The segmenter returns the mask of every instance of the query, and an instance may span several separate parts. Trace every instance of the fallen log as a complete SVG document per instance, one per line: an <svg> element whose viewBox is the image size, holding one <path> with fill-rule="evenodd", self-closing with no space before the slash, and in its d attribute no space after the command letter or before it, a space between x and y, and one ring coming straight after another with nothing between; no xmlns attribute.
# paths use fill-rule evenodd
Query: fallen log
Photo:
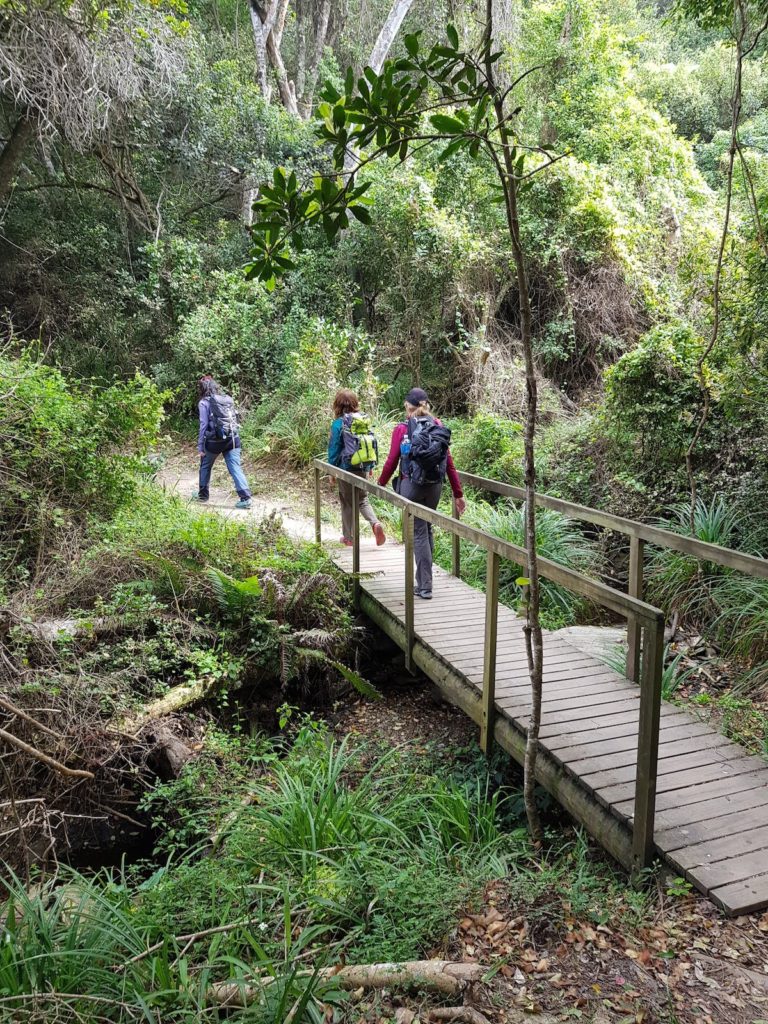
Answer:
<svg viewBox="0 0 768 1024"><path fill-rule="evenodd" d="M208 679L189 684L182 684L171 689L167 694L145 706L137 716L124 718L114 727L120 732L129 736L134 735L145 725L153 719L160 718L175 713L195 704L200 703L218 692L222 685L221 679Z"/></svg>
<svg viewBox="0 0 768 1024"><path fill-rule="evenodd" d="M467 1006L461 1006L459 1007L449 1007L437 1008L430 1010L428 1016L430 1021L460 1021L464 1024L490 1024L487 1017L479 1011L474 1008Z"/></svg>
<svg viewBox="0 0 768 1024"><path fill-rule="evenodd" d="M299 973L305 976L314 976L323 981L331 981L340 988L347 990L392 988L425 990L453 996L461 995L469 986L481 980L486 968L479 964L437 960L345 966L338 966ZM256 1000L265 988L274 980L266 976L262 982L243 985L235 983L222 983L211 986L208 991L209 1001L225 1006L244 1007Z"/></svg>

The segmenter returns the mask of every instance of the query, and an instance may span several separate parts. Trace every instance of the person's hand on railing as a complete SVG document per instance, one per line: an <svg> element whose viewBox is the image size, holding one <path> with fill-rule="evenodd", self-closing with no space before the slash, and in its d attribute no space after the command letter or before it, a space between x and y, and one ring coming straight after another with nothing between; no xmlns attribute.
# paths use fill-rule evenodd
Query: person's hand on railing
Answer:
<svg viewBox="0 0 768 1024"><path fill-rule="evenodd" d="M466 509L466 503L465 498L461 497L455 499L455 505L456 517L459 518L462 516Z"/></svg>

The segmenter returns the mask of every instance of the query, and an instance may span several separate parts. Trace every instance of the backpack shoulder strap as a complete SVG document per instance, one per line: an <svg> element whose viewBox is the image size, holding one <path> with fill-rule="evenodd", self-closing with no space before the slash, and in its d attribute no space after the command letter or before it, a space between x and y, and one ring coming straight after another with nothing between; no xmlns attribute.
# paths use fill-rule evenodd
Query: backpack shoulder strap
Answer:
<svg viewBox="0 0 768 1024"><path fill-rule="evenodd" d="M409 438L410 436L412 439L413 433L417 426L426 425L431 425L435 423L435 418L430 415L418 417L410 416L407 421Z"/></svg>

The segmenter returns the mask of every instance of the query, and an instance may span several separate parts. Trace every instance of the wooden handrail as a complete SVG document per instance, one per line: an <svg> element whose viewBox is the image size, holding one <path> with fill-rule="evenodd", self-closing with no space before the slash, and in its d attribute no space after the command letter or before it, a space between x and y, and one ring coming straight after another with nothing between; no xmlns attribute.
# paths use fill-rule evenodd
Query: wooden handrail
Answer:
<svg viewBox="0 0 768 1024"><path fill-rule="evenodd" d="M525 568L527 560L525 549L442 513L406 499L393 491L316 458L313 464L316 471L346 482L401 509L408 510L420 518L488 551L494 551L501 557ZM663 612L648 603L625 594L601 582L540 556L538 560L540 575L626 618L634 616L644 623L655 624L664 620Z"/></svg>
<svg viewBox="0 0 768 1024"><path fill-rule="evenodd" d="M353 564L355 605L359 600L359 490L373 495L402 510L404 550L405 658L406 668L412 672L415 635L414 623L413 564L414 517L444 529L453 536L452 561L455 576L460 570L460 540L464 539L487 550L487 569L481 743L486 755L491 750L494 728L496 654L500 557L525 567L528 558L525 549L405 498L358 475L316 459L313 463L315 483L315 534L318 544L321 539L321 473L349 483L353 489ZM540 556L537 561L541 575L627 618L630 629L637 630L638 662L641 638L643 652L640 697L637 761L633 826L633 870L637 872L650 864L654 850L653 842L662 679L664 615L662 611L631 595L627 595ZM470 475L460 474L467 483Z"/></svg>
<svg viewBox="0 0 768 1024"><path fill-rule="evenodd" d="M704 561L708 561L761 578L768 579L768 559L727 548L650 525L537 492L535 504L560 512L568 517L602 527L657 546L682 552ZM459 471L458 476L463 484L521 501L525 500L525 489L472 474Z"/></svg>

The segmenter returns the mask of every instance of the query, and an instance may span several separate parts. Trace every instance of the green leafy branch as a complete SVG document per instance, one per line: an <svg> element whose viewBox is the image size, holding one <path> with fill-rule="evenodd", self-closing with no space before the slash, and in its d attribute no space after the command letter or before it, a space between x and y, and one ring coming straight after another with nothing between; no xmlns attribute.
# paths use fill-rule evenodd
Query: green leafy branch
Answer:
<svg viewBox="0 0 768 1024"><path fill-rule="evenodd" d="M329 82L322 91L318 114L317 138L330 149L332 174L316 174L308 184L301 185L295 172L276 167L271 182L261 185L254 207L251 260L246 267L247 278L260 280L272 291L277 280L295 267L293 251L302 251L309 229L320 227L330 242L350 225L351 217L365 224L371 223L370 200L365 194L371 182L357 183L358 174L366 165L385 157L403 162L419 145L442 144L439 160L446 160L463 149L474 159L487 152L502 178L498 199L504 201L503 178L508 175L502 154L510 145L510 125L520 108L504 114L503 101L536 67L524 72L505 91L501 104L495 104L488 79L489 70L502 54L485 41L477 54L460 49L457 28L447 26L447 43L422 50L419 31L404 38L407 56L386 62L378 75L368 66L357 80L351 68L347 71L342 92ZM520 184L562 156L554 156L547 150L523 145L513 140L511 172ZM536 152L544 156L544 162L532 168L525 167L528 154Z"/></svg>

